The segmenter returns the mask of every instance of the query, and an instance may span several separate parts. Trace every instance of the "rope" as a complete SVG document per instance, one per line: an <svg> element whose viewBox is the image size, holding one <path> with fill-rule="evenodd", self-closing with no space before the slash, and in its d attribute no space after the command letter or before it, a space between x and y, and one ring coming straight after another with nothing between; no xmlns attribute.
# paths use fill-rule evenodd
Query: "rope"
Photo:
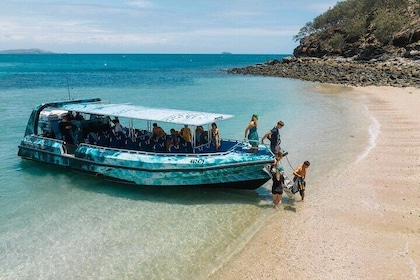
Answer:
<svg viewBox="0 0 420 280"><path fill-rule="evenodd" d="M294 169L290 163L290 162L287 155L285 157L291 169L294 170Z"/></svg>

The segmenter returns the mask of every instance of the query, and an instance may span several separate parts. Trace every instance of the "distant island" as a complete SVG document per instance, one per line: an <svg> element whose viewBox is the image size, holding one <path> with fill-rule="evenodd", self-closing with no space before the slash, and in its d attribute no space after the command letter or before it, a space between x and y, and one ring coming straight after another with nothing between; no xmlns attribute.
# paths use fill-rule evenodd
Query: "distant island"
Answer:
<svg viewBox="0 0 420 280"><path fill-rule="evenodd" d="M41 50L41 49L32 48L30 49L20 49L6 50L0 51L0 54L53 54L53 52Z"/></svg>

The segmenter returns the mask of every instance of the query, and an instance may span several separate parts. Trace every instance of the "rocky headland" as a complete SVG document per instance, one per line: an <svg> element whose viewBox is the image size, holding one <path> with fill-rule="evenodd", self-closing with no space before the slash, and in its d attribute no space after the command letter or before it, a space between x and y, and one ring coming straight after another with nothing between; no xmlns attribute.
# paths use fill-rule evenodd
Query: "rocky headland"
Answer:
<svg viewBox="0 0 420 280"><path fill-rule="evenodd" d="M413 60L399 57L395 57L384 59L374 59L366 61L358 61L352 58L338 57L325 57L321 58L313 57L288 57L281 60L277 60L269 61L265 63L241 68L234 68L227 71L229 73L252 75L270 76L292 78L308 81L356 86L368 86L372 85L379 86L410 87L410 86L420 88L420 60Z"/></svg>
<svg viewBox="0 0 420 280"><path fill-rule="evenodd" d="M295 37L301 43L294 49L293 56L246 67L230 69L227 73L284 77L324 83L341 84L356 86L369 86L420 87L420 2L415 0L382 1L356 0L341 1L334 7L307 24Z"/></svg>

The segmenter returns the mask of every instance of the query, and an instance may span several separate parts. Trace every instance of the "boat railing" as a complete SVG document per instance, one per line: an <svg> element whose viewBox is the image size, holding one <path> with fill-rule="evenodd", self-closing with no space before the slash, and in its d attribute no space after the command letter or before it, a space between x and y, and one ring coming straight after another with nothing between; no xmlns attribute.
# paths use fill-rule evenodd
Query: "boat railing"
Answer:
<svg viewBox="0 0 420 280"><path fill-rule="evenodd" d="M24 137L22 141L21 145L23 144L27 147L32 146L32 148L45 150L46 146L54 149L59 149L59 153L61 154L65 154L67 153L66 142L60 139L57 139L40 135L31 134ZM29 138L32 140L28 141L24 140ZM41 142L39 141L34 141L35 137L37 140L41 140ZM48 144L48 143L52 143L52 144ZM53 143L56 143L56 145L54 144Z"/></svg>
<svg viewBox="0 0 420 280"><path fill-rule="evenodd" d="M44 141L53 142L58 144L61 148L64 155L70 152L73 153L77 146L85 146L98 149L102 149L110 151L121 152L136 154L148 155L169 156L167 155L176 156L188 156L192 157L207 156L222 156L234 152L246 153L249 152L249 143L231 139L221 139L221 150L216 152L214 145L210 143L198 146L194 148L193 152L181 152L159 151L150 151L131 149L125 148L121 148L84 143L80 143L72 148L72 152L67 150L69 145L63 140L44 136L40 135L35 135L33 134L28 137L35 137ZM264 153L271 152L269 148L264 144L265 149Z"/></svg>
<svg viewBox="0 0 420 280"><path fill-rule="evenodd" d="M186 156L190 157L211 156L215 156L226 155L232 152L235 149L231 149L227 151L219 152L215 152L195 153L173 152L166 151L164 152L147 151L118 148L103 146L94 145L86 143L80 143L79 146L86 146L92 148L100 149L109 151L122 152L133 154L149 155L158 156Z"/></svg>
<svg viewBox="0 0 420 280"><path fill-rule="evenodd" d="M247 142L243 142L236 140L226 139L222 139L222 143L229 143L232 145L228 148L218 152L213 150L211 151L198 151L194 150L194 152L182 152L158 151L160 152L152 151L136 150L123 148L119 148L106 146L102 146L94 145L86 143L80 143L79 146L84 146L93 148L97 149L101 149L109 151L120 152L135 154L159 156L185 156L189 157L212 156L221 156L229 154L233 152L249 153L249 146ZM257 153L261 154L265 154L269 153L272 154L270 149L265 145L260 145L265 147ZM197 148L205 146L209 147L212 143L209 143L196 147Z"/></svg>
<svg viewBox="0 0 420 280"><path fill-rule="evenodd" d="M46 140L47 141L58 142L56 143L66 144L66 142L64 140L50 137L41 135L31 134L32 135L28 135L28 137L34 137Z"/></svg>

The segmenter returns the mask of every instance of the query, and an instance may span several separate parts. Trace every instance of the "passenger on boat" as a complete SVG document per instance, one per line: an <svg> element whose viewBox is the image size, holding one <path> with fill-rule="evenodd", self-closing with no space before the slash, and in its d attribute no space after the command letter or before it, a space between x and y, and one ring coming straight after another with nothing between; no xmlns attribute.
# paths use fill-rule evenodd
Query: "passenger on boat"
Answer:
<svg viewBox="0 0 420 280"><path fill-rule="evenodd" d="M75 118L72 111L68 111L67 116L69 121L71 121L75 119Z"/></svg>
<svg viewBox="0 0 420 280"><path fill-rule="evenodd" d="M64 141L68 144L74 144L74 141L72 133L72 125L69 119L69 117L67 114L62 117L62 120L59 125L59 129Z"/></svg>
<svg viewBox="0 0 420 280"><path fill-rule="evenodd" d="M152 136L151 137L155 139L161 138L166 135L164 131L161 127L156 124L158 123L153 123L152 134Z"/></svg>
<svg viewBox="0 0 420 280"><path fill-rule="evenodd" d="M195 140L197 146L204 144L206 144L202 142L202 135L204 132L203 126L197 126L196 130L195 131L195 138L196 142Z"/></svg>
<svg viewBox="0 0 420 280"><path fill-rule="evenodd" d="M215 144L216 152L219 150L220 144L220 135L219 130L216 123L212 123L211 136L211 142L214 146Z"/></svg>
<svg viewBox="0 0 420 280"><path fill-rule="evenodd" d="M112 121L112 122L114 126L113 128L114 132L115 133L122 132L123 130L122 124L121 126L119 119L117 118L119 117L115 117Z"/></svg>
<svg viewBox="0 0 420 280"><path fill-rule="evenodd" d="M170 131L171 135L167 137L167 151L170 151L172 147L178 147L179 150L180 137L179 133L173 127Z"/></svg>
<svg viewBox="0 0 420 280"><path fill-rule="evenodd" d="M192 142L192 138L191 129L187 126L189 125L184 125L184 126L180 131L180 135L186 142L190 142L190 143Z"/></svg>
<svg viewBox="0 0 420 280"><path fill-rule="evenodd" d="M251 144L251 149L249 150L255 153L257 153L258 152L259 138L257 131L258 121L258 116L257 114L253 114L251 118L251 120L245 130L245 133L244 140L248 139L249 143ZM248 132L248 136L247 134Z"/></svg>
<svg viewBox="0 0 420 280"><path fill-rule="evenodd" d="M76 112L75 119L75 120L80 121L84 120L84 119L83 115L79 112Z"/></svg>

